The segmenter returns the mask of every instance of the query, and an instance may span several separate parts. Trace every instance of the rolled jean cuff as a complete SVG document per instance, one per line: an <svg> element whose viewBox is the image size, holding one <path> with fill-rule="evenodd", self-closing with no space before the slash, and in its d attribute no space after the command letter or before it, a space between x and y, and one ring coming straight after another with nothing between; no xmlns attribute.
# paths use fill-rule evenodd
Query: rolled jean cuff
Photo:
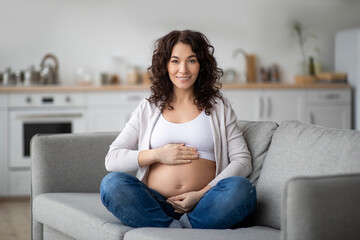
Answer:
<svg viewBox="0 0 360 240"><path fill-rule="evenodd" d="M179 220L174 219L169 226L169 228L183 228L182 225Z"/></svg>
<svg viewBox="0 0 360 240"><path fill-rule="evenodd" d="M187 214L183 214L179 220L183 228L192 228L192 226L188 218Z"/></svg>

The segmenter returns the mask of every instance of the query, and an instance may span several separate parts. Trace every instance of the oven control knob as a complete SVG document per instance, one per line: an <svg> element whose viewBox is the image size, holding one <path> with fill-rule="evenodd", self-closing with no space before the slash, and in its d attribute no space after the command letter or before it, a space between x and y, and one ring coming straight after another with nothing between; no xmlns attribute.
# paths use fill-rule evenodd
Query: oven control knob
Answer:
<svg viewBox="0 0 360 240"><path fill-rule="evenodd" d="M71 97L69 96L68 95L65 99L66 102L69 103L71 102Z"/></svg>
<svg viewBox="0 0 360 240"><path fill-rule="evenodd" d="M27 98L26 96L26 102L28 103L32 103L32 99L29 95Z"/></svg>

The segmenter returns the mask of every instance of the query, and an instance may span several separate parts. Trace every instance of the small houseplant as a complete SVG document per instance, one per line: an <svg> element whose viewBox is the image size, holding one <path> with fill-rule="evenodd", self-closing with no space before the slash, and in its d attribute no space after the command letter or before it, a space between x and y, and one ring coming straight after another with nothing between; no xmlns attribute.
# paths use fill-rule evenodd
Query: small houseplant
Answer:
<svg viewBox="0 0 360 240"><path fill-rule="evenodd" d="M317 38L315 34L311 33L304 33L303 27L301 23L297 21L296 20L293 24L292 28L296 35L298 42L300 50L301 56L302 56L302 60L300 64L300 74L303 75L308 75L308 71L309 67L307 53L306 55L305 43L309 38L313 38L315 39Z"/></svg>

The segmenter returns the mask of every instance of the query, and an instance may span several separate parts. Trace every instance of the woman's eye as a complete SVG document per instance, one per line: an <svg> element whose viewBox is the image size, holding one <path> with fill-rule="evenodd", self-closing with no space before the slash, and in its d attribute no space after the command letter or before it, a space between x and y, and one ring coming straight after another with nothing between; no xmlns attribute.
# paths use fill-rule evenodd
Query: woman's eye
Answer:
<svg viewBox="0 0 360 240"><path fill-rule="evenodd" d="M196 60L194 59L189 60L190 63L196 63Z"/></svg>
<svg viewBox="0 0 360 240"><path fill-rule="evenodd" d="M178 60L175 60L175 59L170 62L174 63L178 63Z"/></svg>

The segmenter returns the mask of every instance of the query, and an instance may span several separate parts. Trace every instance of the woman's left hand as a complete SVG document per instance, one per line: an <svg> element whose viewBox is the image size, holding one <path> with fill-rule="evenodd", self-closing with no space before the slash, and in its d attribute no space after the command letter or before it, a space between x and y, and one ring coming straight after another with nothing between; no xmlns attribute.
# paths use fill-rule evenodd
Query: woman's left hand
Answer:
<svg viewBox="0 0 360 240"><path fill-rule="evenodd" d="M195 207L203 195L201 191L192 191L190 192L184 193L180 195L174 196L167 199L167 202L171 204L175 210L175 212L182 213L187 213L192 211Z"/></svg>

